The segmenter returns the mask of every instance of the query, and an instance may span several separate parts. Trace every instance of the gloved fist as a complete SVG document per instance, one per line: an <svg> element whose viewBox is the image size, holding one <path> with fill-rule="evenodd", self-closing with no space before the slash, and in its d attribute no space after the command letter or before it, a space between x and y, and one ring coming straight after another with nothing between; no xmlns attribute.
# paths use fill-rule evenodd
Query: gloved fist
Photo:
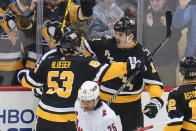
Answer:
<svg viewBox="0 0 196 131"><path fill-rule="evenodd" d="M132 70L137 69L139 69L141 64L141 61L135 57L128 57L129 61L130 67Z"/></svg>
<svg viewBox="0 0 196 131"><path fill-rule="evenodd" d="M145 107L143 111L143 112L146 116L150 118L154 118L157 114L160 109L162 108L164 103L163 100L157 97L155 97L150 100L150 101Z"/></svg>
<svg viewBox="0 0 196 131"><path fill-rule="evenodd" d="M129 71L133 72L137 70L140 70L138 71L143 72L147 69L144 64L144 60L141 60L135 57L128 57L127 66L128 73Z"/></svg>

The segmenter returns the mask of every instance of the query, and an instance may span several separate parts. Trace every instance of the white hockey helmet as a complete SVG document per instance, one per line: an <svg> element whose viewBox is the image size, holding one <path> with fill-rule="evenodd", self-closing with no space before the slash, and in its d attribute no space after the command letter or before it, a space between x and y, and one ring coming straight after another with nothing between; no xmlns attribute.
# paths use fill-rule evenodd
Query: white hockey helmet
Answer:
<svg viewBox="0 0 196 131"><path fill-rule="evenodd" d="M87 101L97 99L99 95L100 90L99 87L99 86L96 82L92 81L87 81L83 83L78 92L78 98L80 101L83 100Z"/></svg>

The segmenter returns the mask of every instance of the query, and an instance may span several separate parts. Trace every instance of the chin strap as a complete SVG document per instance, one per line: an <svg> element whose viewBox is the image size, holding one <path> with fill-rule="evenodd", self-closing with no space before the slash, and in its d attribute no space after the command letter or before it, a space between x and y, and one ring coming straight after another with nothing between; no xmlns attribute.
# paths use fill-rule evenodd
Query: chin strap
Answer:
<svg viewBox="0 0 196 131"><path fill-rule="evenodd" d="M125 46L126 47L128 47L129 43L131 43L130 46L130 47L135 43L133 42L131 44L132 39L133 40L133 36L129 41L128 37L129 38L127 35L127 42Z"/></svg>
<svg viewBox="0 0 196 131"><path fill-rule="evenodd" d="M95 98L95 103L93 109L95 108L100 99L98 97L96 100Z"/></svg>

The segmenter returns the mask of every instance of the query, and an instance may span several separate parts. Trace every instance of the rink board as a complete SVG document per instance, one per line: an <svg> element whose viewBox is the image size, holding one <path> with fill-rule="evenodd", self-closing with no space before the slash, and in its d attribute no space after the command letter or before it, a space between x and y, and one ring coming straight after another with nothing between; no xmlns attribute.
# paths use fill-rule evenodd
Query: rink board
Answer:
<svg viewBox="0 0 196 131"><path fill-rule="evenodd" d="M0 87L0 131L33 131L35 123L35 113L34 113L37 106L38 100L38 99L34 97L30 89L23 88L19 86L17 87L9 86L11 87ZM150 131L160 131L163 129L164 123L160 122L165 121L166 115L165 104L163 108L161 111L155 119L150 119L146 117L145 118L145 125L150 125L156 123L154 128L149 130ZM149 97L147 92L143 92L142 99L143 106L144 105L148 102L149 98L147 97ZM163 98L166 103L168 92L163 93ZM169 91L173 88L169 87L171 88L166 88L166 91Z"/></svg>

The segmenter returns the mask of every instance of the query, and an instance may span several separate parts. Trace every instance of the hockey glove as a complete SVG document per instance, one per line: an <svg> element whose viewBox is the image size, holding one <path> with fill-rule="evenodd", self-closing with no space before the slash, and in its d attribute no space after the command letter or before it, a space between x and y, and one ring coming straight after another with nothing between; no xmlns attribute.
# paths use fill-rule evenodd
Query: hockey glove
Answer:
<svg viewBox="0 0 196 131"><path fill-rule="evenodd" d="M157 97L155 97L150 100L150 101L145 107L143 111L143 112L146 116L150 118L154 118L157 114L160 109L162 108L164 103L162 99Z"/></svg>
<svg viewBox="0 0 196 131"><path fill-rule="evenodd" d="M146 69L145 65L144 67L144 62L139 59L135 57L128 57L127 68L128 71L131 76L135 71L139 70L140 72L144 72Z"/></svg>

